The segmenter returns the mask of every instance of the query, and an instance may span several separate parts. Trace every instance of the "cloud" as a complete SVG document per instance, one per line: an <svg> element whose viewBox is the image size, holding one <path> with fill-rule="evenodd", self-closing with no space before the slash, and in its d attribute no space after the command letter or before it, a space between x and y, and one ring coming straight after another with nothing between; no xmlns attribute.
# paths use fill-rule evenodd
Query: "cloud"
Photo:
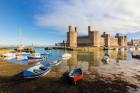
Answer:
<svg viewBox="0 0 140 93"><path fill-rule="evenodd" d="M67 30L68 25L78 26L79 28L79 33L87 33L87 26L89 25L93 26L93 30L98 30L102 32L107 31L105 32L114 33L118 32L121 33L136 32L140 31L140 11L139 13L140 7L140 0L41 0L40 3L41 4L40 9L41 13L38 13L36 16L36 21L39 26L47 27L48 28L54 28L58 30L59 31L66 32Z"/></svg>

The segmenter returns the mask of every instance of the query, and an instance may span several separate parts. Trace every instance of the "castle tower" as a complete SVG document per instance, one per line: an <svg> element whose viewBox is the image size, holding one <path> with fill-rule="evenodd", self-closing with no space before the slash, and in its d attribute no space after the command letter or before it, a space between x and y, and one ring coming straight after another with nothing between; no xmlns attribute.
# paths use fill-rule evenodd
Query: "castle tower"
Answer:
<svg viewBox="0 0 140 93"><path fill-rule="evenodd" d="M91 31L91 26L88 26L88 32L91 43L91 46L98 47L100 47L100 35L99 31Z"/></svg>
<svg viewBox="0 0 140 93"><path fill-rule="evenodd" d="M73 47L77 47L77 35L78 27L75 27L75 31L72 30L72 26L69 26L69 32L67 32L67 37L68 47L75 48Z"/></svg>
<svg viewBox="0 0 140 93"><path fill-rule="evenodd" d="M119 37L118 38L118 42L119 46L124 46L124 38L125 37L121 36Z"/></svg>
<svg viewBox="0 0 140 93"><path fill-rule="evenodd" d="M124 36L124 46L128 46L128 42L127 44L128 40L127 36Z"/></svg>
<svg viewBox="0 0 140 93"><path fill-rule="evenodd" d="M90 36L89 34L91 42L92 46L97 47L101 46L100 45L100 35L98 31L94 31L90 32Z"/></svg>
<svg viewBox="0 0 140 93"><path fill-rule="evenodd" d="M121 36L118 38L118 42L119 46L127 46L127 42L128 42L127 36Z"/></svg>
<svg viewBox="0 0 140 93"><path fill-rule="evenodd" d="M88 26L88 32L92 31L91 30L91 26Z"/></svg>
<svg viewBox="0 0 140 93"><path fill-rule="evenodd" d="M105 46L106 47L110 47L110 34L105 34L104 38Z"/></svg>
<svg viewBox="0 0 140 93"><path fill-rule="evenodd" d="M93 37L92 36L93 41L92 45L96 47L100 47L100 36L99 31L93 31L93 35L92 33Z"/></svg>

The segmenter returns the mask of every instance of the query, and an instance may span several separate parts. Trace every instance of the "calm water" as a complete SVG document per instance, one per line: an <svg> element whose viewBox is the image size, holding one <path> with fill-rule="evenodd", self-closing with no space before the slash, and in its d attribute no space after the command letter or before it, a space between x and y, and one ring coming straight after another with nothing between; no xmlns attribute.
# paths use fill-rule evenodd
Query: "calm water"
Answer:
<svg viewBox="0 0 140 93"><path fill-rule="evenodd" d="M113 63L113 64L117 63L122 60L126 62L126 64L128 64L127 61L131 62L132 59L133 61L131 54L131 52L127 51L118 51L112 50L106 51L100 50L102 51L85 52L75 51L71 51L57 50L45 51L44 48L36 48L36 50L37 52L42 53L51 52L51 56L50 54L49 59L54 59L54 60L60 57L62 54L68 52L66 53L70 53L72 54L72 58L66 61L61 63L61 64L56 67L58 71L64 72L70 70L75 67L80 67L84 69L86 71L90 71L90 68L95 67L97 67L101 65L109 65ZM101 60L106 52L107 53L110 55L111 61L109 64L104 64L106 63L101 62ZM17 64L24 64L28 65L29 62L26 60L22 61L18 61L15 59L10 59L12 60L8 60ZM46 63L50 61L48 60L43 60L45 61L39 61L42 63Z"/></svg>

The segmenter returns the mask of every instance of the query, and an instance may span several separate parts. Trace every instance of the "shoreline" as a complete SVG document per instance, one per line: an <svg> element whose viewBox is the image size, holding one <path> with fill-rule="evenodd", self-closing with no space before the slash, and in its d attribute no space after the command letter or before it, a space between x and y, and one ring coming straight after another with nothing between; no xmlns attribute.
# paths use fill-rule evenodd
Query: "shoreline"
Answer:
<svg viewBox="0 0 140 93"><path fill-rule="evenodd" d="M21 79L20 75L17 79L16 77L25 69L26 65L17 65L13 63L11 63L7 61L0 60L0 62L3 62L0 65L0 93L26 93L30 91L30 93L140 93L135 91L139 88L138 87L137 85L130 82L132 80L130 76L127 76L127 79L125 76L121 75L118 73L111 72L107 72L108 70L105 72L104 68L100 67L101 68L95 68L95 67L90 70L93 70L89 73L84 73L84 80L82 81L78 84L76 86L68 83L63 77L64 73L58 72L54 72L59 68L57 67L53 68L52 71L43 77L29 80ZM139 74L136 79L138 80L140 76ZM131 80L127 80L128 77ZM115 74L112 74L113 73ZM140 83L140 80L139 81Z"/></svg>

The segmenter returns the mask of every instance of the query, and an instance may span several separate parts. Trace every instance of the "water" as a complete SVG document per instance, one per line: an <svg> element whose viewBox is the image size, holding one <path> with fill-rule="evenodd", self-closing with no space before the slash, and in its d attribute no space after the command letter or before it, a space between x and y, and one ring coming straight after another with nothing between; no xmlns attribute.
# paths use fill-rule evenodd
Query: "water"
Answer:
<svg viewBox="0 0 140 93"><path fill-rule="evenodd" d="M66 71L62 69L68 69L66 70L71 69L77 67L82 67L85 71L89 71L90 69L90 67L95 67L103 65L108 65L114 63L112 64L118 63L122 60L127 62L125 63L128 64L127 61L129 61L129 63L132 59L133 61L131 54L131 52L126 50L127 51L117 51L113 50L103 51L104 50L97 51L87 52L73 51L57 50L45 51L44 48L35 48L37 52L42 53L50 52L52 54L47 57L50 59L46 60L40 61L40 63L46 63L51 61L49 60L56 60L62 56L62 54L66 53L70 53L72 54L72 58L66 61L61 63L59 67L59 70ZM101 62L101 60L106 52L107 53L108 53L110 57L111 61L109 64L104 64L106 63ZM23 64L28 65L28 60L19 61L15 59L11 59L8 61L18 64Z"/></svg>
<svg viewBox="0 0 140 93"><path fill-rule="evenodd" d="M27 84L27 88L29 84L32 90L34 87L38 87L39 84L41 86L41 90L44 89L46 89L46 86L42 88L42 85L50 83L49 84L49 85L54 83L54 82L48 83L50 82L47 82L56 78L62 77L62 75L66 72L67 72L76 67L81 67L84 72L84 78L85 76L87 80L90 79L90 80L95 79L95 75L98 79L98 76L104 77L101 79L112 79L121 78L121 80L123 80L135 85L140 86L140 80L139 82L140 72L140 60L134 59L132 58L131 53L135 53L125 50L127 51L115 51L111 50L107 51L99 50L101 51L84 52L76 51L70 51L58 50L46 51L42 48L37 48L37 51L40 53L44 53L49 52L53 53L49 56L49 59L56 59L60 57L63 53L71 53L72 55L72 56L69 60L65 61L64 61L60 64L56 66L46 75L47 77L46 79L46 77L34 80L33 82L27 81L29 82L20 83L20 87L25 90L26 89L25 87ZM14 76L10 73L8 72L17 73L18 75L19 71L23 71L24 68L25 70L26 69L36 64L37 63L33 63L33 65L28 64L31 62L27 62L18 61L14 59L13 59L9 61L11 61L15 62L17 64L25 64L25 66L21 69L17 67L20 67L19 65L15 65L17 66L16 70L15 71L15 66L8 66L12 68L11 69L7 69L7 65L6 64L5 69L2 69L0 74L1 74L2 77L9 76L7 77L12 77ZM106 52L107 53L108 53L110 57L111 61L108 64L101 62L101 60ZM48 60L43 60L45 61L41 61L41 63L46 63L50 61ZM135 52L136 54L140 54L140 52L136 51ZM57 85L58 81L56 84L58 88L59 84ZM19 89L18 85L17 87L16 85L17 89ZM51 88L55 88L57 87L53 87ZM56 83L56 80L54 80L55 81ZM87 85L89 84L88 82ZM140 92L136 92L139 93L140 93ZM47 79L48 81L46 81ZM22 83L22 87L21 85ZM5 71L2 71L3 70ZM12 75L9 75L10 74ZM32 83L34 84L31 84ZM7 86L6 87L7 89Z"/></svg>

